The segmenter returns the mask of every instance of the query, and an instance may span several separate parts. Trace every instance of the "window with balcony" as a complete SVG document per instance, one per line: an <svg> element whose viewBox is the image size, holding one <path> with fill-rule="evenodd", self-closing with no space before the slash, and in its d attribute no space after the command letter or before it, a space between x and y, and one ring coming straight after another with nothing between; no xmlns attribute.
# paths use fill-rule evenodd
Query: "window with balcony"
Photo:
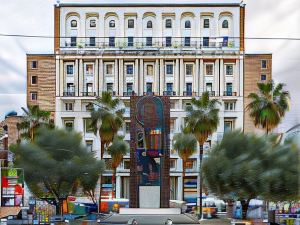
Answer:
<svg viewBox="0 0 300 225"><path fill-rule="evenodd" d="M93 19L92 20L91 19L89 24L91 28L95 28L96 26L96 21L97 20Z"/></svg>
<svg viewBox="0 0 300 225"><path fill-rule="evenodd" d="M89 40L89 46L91 47L95 47L96 45L96 38L94 37L90 37Z"/></svg>
<svg viewBox="0 0 300 225"><path fill-rule="evenodd" d="M233 91L233 87L232 83L226 83L226 89L225 96L232 96L233 92L231 91Z"/></svg>
<svg viewBox="0 0 300 225"><path fill-rule="evenodd" d="M71 20L71 26L72 28L76 28L77 26L77 21L75 20Z"/></svg>
<svg viewBox="0 0 300 225"><path fill-rule="evenodd" d="M153 45L152 41L152 37L146 37L146 45L147 47L151 47Z"/></svg>
<svg viewBox="0 0 300 225"><path fill-rule="evenodd" d="M154 72L154 66L149 64L147 64L146 67L146 75L149 76L153 76Z"/></svg>
<svg viewBox="0 0 300 225"><path fill-rule="evenodd" d="M168 83L166 84L167 90L167 92L173 92L173 83Z"/></svg>
<svg viewBox="0 0 300 225"><path fill-rule="evenodd" d="M208 76L213 76L214 74L214 64L210 63L212 64L205 64L205 75Z"/></svg>
<svg viewBox="0 0 300 225"><path fill-rule="evenodd" d="M38 96L37 92L30 92L31 101L37 101L38 97Z"/></svg>
<svg viewBox="0 0 300 225"><path fill-rule="evenodd" d="M203 37L203 46L205 47L209 47L210 39L209 37Z"/></svg>
<svg viewBox="0 0 300 225"><path fill-rule="evenodd" d="M185 72L186 76L193 76L193 64L186 64L185 67Z"/></svg>
<svg viewBox="0 0 300 225"><path fill-rule="evenodd" d="M67 85L66 96L74 96L75 92L75 88L74 83L67 83L66 87Z"/></svg>
<svg viewBox="0 0 300 225"><path fill-rule="evenodd" d="M126 66L125 64L126 70L127 71L125 71L127 76L133 76L134 72L134 65L132 64L127 64Z"/></svg>
<svg viewBox="0 0 300 225"><path fill-rule="evenodd" d="M261 81L266 81L266 76L267 75L263 74L261 76Z"/></svg>
<svg viewBox="0 0 300 225"><path fill-rule="evenodd" d="M108 75L113 75L113 64L106 64L105 67L105 74Z"/></svg>
<svg viewBox="0 0 300 225"><path fill-rule="evenodd" d="M67 119L69 120L64 120L63 123L66 130L73 130L74 128L74 120L71 120Z"/></svg>
<svg viewBox="0 0 300 225"><path fill-rule="evenodd" d="M186 83L186 95L188 96L192 96L192 83Z"/></svg>
<svg viewBox="0 0 300 225"><path fill-rule="evenodd" d="M229 24L228 20L224 20L222 23L222 28L224 29L228 29L229 28Z"/></svg>
<svg viewBox="0 0 300 225"><path fill-rule="evenodd" d="M147 82L146 85L146 92L148 93L152 93L153 91L152 86L154 85L150 82Z"/></svg>
<svg viewBox="0 0 300 225"><path fill-rule="evenodd" d="M203 28L210 28L210 20L208 19L204 19L203 22Z"/></svg>
<svg viewBox="0 0 300 225"><path fill-rule="evenodd" d="M128 28L134 28L134 19L129 19L128 22Z"/></svg>
<svg viewBox="0 0 300 225"><path fill-rule="evenodd" d="M74 74L74 66L72 65L66 65L67 76L73 76Z"/></svg>
<svg viewBox="0 0 300 225"><path fill-rule="evenodd" d="M86 140L86 148L87 148L89 152L93 152L93 141L91 140Z"/></svg>
<svg viewBox="0 0 300 225"><path fill-rule="evenodd" d="M185 21L185 27L186 29L190 29L191 27L191 22L192 21L189 20Z"/></svg>
<svg viewBox="0 0 300 225"><path fill-rule="evenodd" d="M224 102L224 110L227 111L234 111L236 106L236 102L232 101L227 101L229 102Z"/></svg>
<svg viewBox="0 0 300 225"><path fill-rule="evenodd" d="M128 47L133 47L134 45L134 37L128 37Z"/></svg>
<svg viewBox="0 0 300 225"><path fill-rule="evenodd" d="M226 64L228 65L225 65L225 75L228 76L233 76L234 70L234 65L230 64Z"/></svg>
<svg viewBox="0 0 300 225"><path fill-rule="evenodd" d="M111 28L115 28L115 20L110 20L109 23L109 27Z"/></svg>
<svg viewBox="0 0 300 225"><path fill-rule="evenodd" d="M267 60L261 60L261 69L267 69Z"/></svg>
<svg viewBox="0 0 300 225"><path fill-rule="evenodd" d="M31 64L31 69L37 69L38 65L38 62L36 61L32 61Z"/></svg>
<svg viewBox="0 0 300 225"><path fill-rule="evenodd" d="M153 27L152 21L149 20L147 23L147 28L149 29Z"/></svg>
<svg viewBox="0 0 300 225"><path fill-rule="evenodd" d="M68 103L65 103L65 110L68 111L73 111L74 109L74 103L70 102L66 102Z"/></svg>
<svg viewBox="0 0 300 225"><path fill-rule="evenodd" d="M71 37L71 47L76 47L77 43L77 37L73 37L75 36Z"/></svg>
<svg viewBox="0 0 300 225"><path fill-rule="evenodd" d="M165 27L168 28L172 28L172 20L170 19L166 19L165 22Z"/></svg>
<svg viewBox="0 0 300 225"><path fill-rule="evenodd" d="M38 82L38 77L34 75L35 76L31 76L31 85L36 85Z"/></svg>
<svg viewBox="0 0 300 225"><path fill-rule="evenodd" d="M208 92L212 92L212 83L206 83L206 91Z"/></svg>
<svg viewBox="0 0 300 225"><path fill-rule="evenodd" d="M109 47L115 47L115 37L109 37Z"/></svg>
<svg viewBox="0 0 300 225"><path fill-rule="evenodd" d="M93 95L93 83L86 83L86 91L85 95L88 96Z"/></svg>
<svg viewBox="0 0 300 225"><path fill-rule="evenodd" d="M172 45L172 37L166 37L166 47L171 47Z"/></svg>
<svg viewBox="0 0 300 225"><path fill-rule="evenodd" d="M166 75L173 76L173 64L167 64L166 67Z"/></svg>
<svg viewBox="0 0 300 225"><path fill-rule="evenodd" d="M133 92L133 83L127 83L126 85L128 95L129 94Z"/></svg>
<svg viewBox="0 0 300 225"><path fill-rule="evenodd" d="M92 64L85 64L85 75L93 75L94 73L94 65Z"/></svg>
<svg viewBox="0 0 300 225"><path fill-rule="evenodd" d="M106 91L111 92L113 92L113 83L107 83L106 86Z"/></svg>
<svg viewBox="0 0 300 225"><path fill-rule="evenodd" d="M186 47L190 47L191 45L191 38L189 37L185 37L184 40L184 46Z"/></svg>
<svg viewBox="0 0 300 225"><path fill-rule="evenodd" d="M93 133L94 132L92 126L91 127L92 122L91 118L85 118L84 121L84 129L85 133Z"/></svg>

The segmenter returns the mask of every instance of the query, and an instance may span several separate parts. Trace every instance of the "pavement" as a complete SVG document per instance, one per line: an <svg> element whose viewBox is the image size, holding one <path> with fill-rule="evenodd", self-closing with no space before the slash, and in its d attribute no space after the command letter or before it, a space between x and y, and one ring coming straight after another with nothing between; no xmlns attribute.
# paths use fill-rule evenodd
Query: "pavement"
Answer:
<svg viewBox="0 0 300 225"><path fill-rule="evenodd" d="M231 220L224 217L219 217L221 218L211 219L201 220L200 223L200 225L229 225L231 224Z"/></svg>

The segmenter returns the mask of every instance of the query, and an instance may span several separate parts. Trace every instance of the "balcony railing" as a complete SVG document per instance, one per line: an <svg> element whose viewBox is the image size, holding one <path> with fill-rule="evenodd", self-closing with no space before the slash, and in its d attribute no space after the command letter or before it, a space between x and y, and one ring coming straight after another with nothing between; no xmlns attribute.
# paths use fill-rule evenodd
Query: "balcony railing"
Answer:
<svg viewBox="0 0 300 225"><path fill-rule="evenodd" d="M91 97L92 97L96 96L96 92L82 92L82 96L88 97L86 96Z"/></svg>
<svg viewBox="0 0 300 225"><path fill-rule="evenodd" d="M134 91L126 91L128 92L123 92L123 96L127 97L130 96L135 96L136 95Z"/></svg>
<svg viewBox="0 0 300 225"><path fill-rule="evenodd" d="M163 94L165 96L175 96L176 94L176 92L174 91L164 91Z"/></svg>
<svg viewBox="0 0 300 225"><path fill-rule="evenodd" d="M75 92L73 91L65 91L64 93L63 91L63 96L68 97L74 97L75 96Z"/></svg>
<svg viewBox="0 0 300 225"><path fill-rule="evenodd" d="M228 91L224 91L223 97L224 96L237 96L237 92Z"/></svg>
<svg viewBox="0 0 300 225"><path fill-rule="evenodd" d="M172 37L168 39L165 37L152 37L150 40L149 37L133 37L133 40L128 41L128 37L92 37L88 38L80 37L71 40L71 37L61 38L61 48L78 48L80 49L85 48L92 49L96 48L105 49L114 49L114 48L131 50L134 49L151 48L156 49L160 48L173 49L183 49L187 48L202 49L214 48L225 49L239 48L239 38L223 37Z"/></svg>
<svg viewBox="0 0 300 225"><path fill-rule="evenodd" d="M215 91L208 91L210 97L214 97L215 95Z"/></svg>
<svg viewBox="0 0 300 225"><path fill-rule="evenodd" d="M155 92L144 92L143 95L155 95Z"/></svg>
<svg viewBox="0 0 300 225"><path fill-rule="evenodd" d="M188 91L184 91L183 94L183 96L197 96L197 92Z"/></svg>

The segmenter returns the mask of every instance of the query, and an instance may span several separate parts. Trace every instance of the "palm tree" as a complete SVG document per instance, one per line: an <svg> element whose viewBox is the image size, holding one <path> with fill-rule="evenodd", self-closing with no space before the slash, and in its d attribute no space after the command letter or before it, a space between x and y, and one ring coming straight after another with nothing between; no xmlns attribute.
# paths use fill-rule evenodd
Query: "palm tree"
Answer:
<svg viewBox="0 0 300 225"><path fill-rule="evenodd" d="M117 168L121 163L123 159L123 158L129 151L129 144L120 137L115 137L112 143L108 148L107 151L111 156L113 173L112 182L113 197L115 197L116 172Z"/></svg>
<svg viewBox="0 0 300 225"><path fill-rule="evenodd" d="M102 97L98 97L94 103L92 103L93 107L91 111L91 126L96 136L99 133L101 149L100 158L102 160L106 149L113 141L114 137L116 136L118 131L122 126L124 122L123 115L125 110L120 106L120 100L117 98L113 98L111 92L102 92ZM101 198L102 180L100 176L100 186L99 207L100 212L101 210Z"/></svg>
<svg viewBox="0 0 300 225"><path fill-rule="evenodd" d="M37 129L41 126L46 126L50 128L54 127L53 121L51 121L50 116L51 115L49 111L45 111L40 109L38 105L33 105L35 106L28 106L28 111L24 108L21 109L24 111L25 115L23 118L22 122L18 123L17 126L18 131L21 132L21 137L24 138L28 139L32 142L34 140Z"/></svg>
<svg viewBox="0 0 300 225"><path fill-rule="evenodd" d="M182 160L183 175L182 188L182 194L184 200L184 183L186 168L186 163L189 158L196 152L197 146L197 140L196 140L194 135L192 134L181 133L176 135L175 134L173 141L173 147L178 153L178 154Z"/></svg>
<svg viewBox="0 0 300 225"><path fill-rule="evenodd" d="M202 188L203 184L202 179L202 171L201 166L202 168L203 150L203 146L209 136L213 134L217 129L219 122L219 109L217 105L221 103L216 99L209 99L209 93L205 91L199 99L192 98L192 105L187 107L187 127L188 131L195 135L200 147L199 151L200 161L200 181L201 179L200 186L200 216L202 216Z"/></svg>
<svg viewBox="0 0 300 225"><path fill-rule="evenodd" d="M250 93L248 97L252 101L246 106L246 110L250 112L250 116L253 120L255 127L261 127L265 130L267 134L275 128L281 121L285 114L289 109L289 105L290 95L288 91L284 91L282 87L286 86L282 83L275 85L272 80L266 83L258 83L257 86L258 86L259 94L255 93Z"/></svg>

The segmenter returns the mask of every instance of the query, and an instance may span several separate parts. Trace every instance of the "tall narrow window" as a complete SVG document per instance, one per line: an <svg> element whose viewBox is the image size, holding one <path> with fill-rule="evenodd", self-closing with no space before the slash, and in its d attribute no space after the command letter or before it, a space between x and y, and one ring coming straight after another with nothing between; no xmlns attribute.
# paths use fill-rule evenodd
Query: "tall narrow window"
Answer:
<svg viewBox="0 0 300 225"><path fill-rule="evenodd" d="M203 46L205 47L209 47L209 37L203 37Z"/></svg>
<svg viewBox="0 0 300 225"><path fill-rule="evenodd" d="M111 28L115 28L115 20L111 20L109 23L109 27Z"/></svg>
<svg viewBox="0 0 300 225"><path fill-rule="evenodd" d="M38 63L37 61L32 61L31 64L31 69L37 69Z"/></svg>
<svg viewBox="0 0 300 225"><path fill-rule="evenodd" d="M115 37L109 37L109 46L111 47L115 47Z"/></svg>
<svg viewBox="0 0 300 225"><path fill-rule="evenodd" d="M130 93L133 91L133 83L128 83L126 84L127 88L127 92Z"/></svg>
<svg viewBox="0 0 300 225"><path fill-rule="evenodd" d="M226 28L225 29L229 28L229 25L228 20L224 20L222 23L222 28Z"/></svg>
<svg viewBox="0 0 300 225"><path fill-rule="evenodd" d="M261 60L261 68L263 69L267 69L267 60Z"/></svg>
<svg viewBox="0 0 300 225"><path fill-rule="evenodd" d="M32 76L31 79L31 83L32 85L36 85L38 82L38 77L36 76Z"/></svg>
<svg viewBox="0 0 300 225"><path fill-rule="evenodd" d="M146 83L146 92L148 93L152 93L152 83L148 82L150 83Z"/></svg>
<svg viewBox="0 0 300 225"><path fill-rule="evenodd" d="M134 20L133 19L129 19L128 22L128 28L134 28Z"/></svg>
<svg viewBox="0 0 300 225"><path fill-rule="evenodd" d="M185 37L184 40L184 46L186 47L190 47L191 45L191 38L189 37Z"/></svg>
<svg viewBox="0 0 300 225"><path fill-rule="evenodd" d="M172 45L172 37L166 37L166 47L171 47Z"/></svg>
<svg viewBox="0 0 300 225"><path fill-rule="evenodd" d="M232 96L232 90L233 86L232 88L232 83L226 83L226 96Z"/></svg>
<svg viewBox="0 0 300 225"><path fill-rule="evenodd" d="M71 27L73 28L77 27L77 21L75 20L71 20Z"/></svg>
<svg viewBox="0 0 300 225"><path fill-rule="evenodd" d="M132 76L134 72L134 68L133 64L129 64L127 65L126 66L126 75Z"/></svg>
<svg viewBox="0 0 300 225"><path fill-rule="evenodd" d="M147 28L152 28L153 27L152 23L153 22L149 20L147 23Z"/></svg>
<svg viewBox="0 0 300 225"><path fill-rule="evenodd" d="M38 97L38 96L37 92L30 92L31 98L32 101L36 101Z"/></svg>
<svg viewBox="0 0 300 225"><path fill-rule="evenodd" d="M107 83L106 85L106 89L108 92L112 92L113 90L113 83Z"/></svg>
<svg viewBox="0 0 300 225"><path fill-rule="evenodd" d="M146 67L146 75L148 76L152 76L153 74L153 69L154 71L153 66L154 65L149 65L149 63Z"/></svg>
<svg viewBox="0 0 300 225"><path fill-rule="evenodd" d="M134 45L134 38L132 37L128 37L128 47L133 47Z"/></svg>
<svg viewBox="0 0 300 225"><path fill-rule="evenodd" d="M166 19L165 22L165 27L168 28L172 28L172 20L170 19Z"/></svg>
<svg viewBox="0 0 300 225"><path fill-rule="evenodd" d="M192 94L192 83L186 83L186 91L188 96L191 96Z"/></svg>
<svg viewBox="0 0 300 225"><path fill-rule="evenodd" d="M192 76L193 74L193 64L186 64L186 75L188 76Z"/></svg>
<svg viewBox="0 0 300 225"><path fill-rule="evenodd" d="M71 37L71 47L75 47L77 44L77 37Z"/></svg>
<svg viewBox="0 0 300 225"><path fill-rule="evenodd" d="M173 75L173 64L167 64L166 67L166 74L169 75Z"/></svg>
<svg viewBox="0 0 300 225"><path fill-rule="evenodd" d="M233 74L233 65L229 64L231 65L227 65L225 66L226 70L225 72L227 76L232 76Z"/></svg>
<svg viewBox="0 0 300 225"><path fill-rule="evenodd" d="M185 28L189 29L190 27L191 29L191 24L190 20L186 20L188 21L185 21Z"/></svg>
<svg viewBox="0 0 300 225"><path fill-rule="evenodd" d="M90 20L90 26L91 28L95 28L96 26L96 20Z"/></svg>
<svg viewBox="0 0 300 225"><path fill-rule="evenodd" d="M105 71L106 75L113 75L113 64L106 64L106 68Z"/></svg>
<svg viewBox="0 0 300 225"><path fill-rule="evenodd" d="M209 28L210 26L210 20L208 19L204 19L203 22L203 27L205 28Z"/></svg>
<svg viewBox="0 0 300 225"><path fill-rule="evenodd" d="M152 37L146 37L146 46L151 47L152 45Z"/></svg>
<svg viewBox="0 0 300 225"><path fill-rule="evenodd" d="M90 37L90 46L92 47L96 46L96 38L94 37Z"/></svg>
<svg viewBox="0 0 300 225"><path fill-rule="evenodd" d="M212 64L205 64L205 75L208 76L213 76L214 72L213 74L214 65Z"/></svg>

